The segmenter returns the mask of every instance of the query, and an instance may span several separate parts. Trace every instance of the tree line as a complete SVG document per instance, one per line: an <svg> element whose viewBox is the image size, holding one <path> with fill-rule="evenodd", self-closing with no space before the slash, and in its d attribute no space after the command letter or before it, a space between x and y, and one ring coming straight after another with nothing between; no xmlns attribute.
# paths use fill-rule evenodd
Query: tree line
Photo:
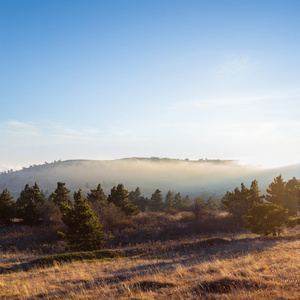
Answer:
<svg viewBox="0 0 300 300"><path fill-rule="evenodd" d="M216 210L220 208L218 204L212 197L205 201L201 197L197 197L192 200L188 195L184 196L169 190L164 198L160 190L155 190L150 199L143 196L139 187L129 193L121 183L113 187L107 197L100 184L94 189L90 189L89 193L84 197L81 189L74 193L72 201L70 191L63 182L58 182L55 191L47 198L36 182L33 186L27 184L15 202L8 189L4 189L0 195L0 223L8 224L14 220L23 224L32 225L41 224L48 225L60 217L67 229L58 233L59 238L67 242L72 249L93 249L105 247L105 240L113 238L104 234L99 220L103 220L109 214L121 215L125 218L132 218L141 212L150 211L192 211L195 215L196 220L201 219L201 215L205 209L210 210ZM292 226L291 218L297 214L300 202L300 181L294 177L286 183L279 174L269 186L266 195L261 195L257 181L253 180L249 189L242 183L240 188L236 187L233 192L227 192L221 201L221 208L236 217L238 223L243 225L252 232L266 235L277 234L283 225Z"/></svg>
<svg viewBox="0 0 300 300"><path fill-rule="evenodd" d="M87 204L93 207L102 208L110 204L114 205L129 218L135 216L140 212L151 211L164 211L169 209L173 209L179 211L187 211L191 210L195 202L204 209L215 210L220 207L217 203L211 196L206 202L200 197L195 198L193 202L188 194L184 197L179 193L175 193L169 189L164 199L161 191L157 188L150 199L143 196L139 187L136 190L129 192L125 189L123 184L119 184L111 189L109 196L104 193L100 183L96 188L90 190L86 197L81 196ZM55 191L47 198L43 190L40 189L36 182L32 187L27 183L15 202L8 189L4 189L0 195L0 224L7 224L14 219L19 219L23 223L28 225L45 224L51 222L52 215L60 208L64 205L71 206L75 203L78 197L78 193L82 193L81 189L73 194L73 202L69 191L64 182L58 182Z"/></svg>

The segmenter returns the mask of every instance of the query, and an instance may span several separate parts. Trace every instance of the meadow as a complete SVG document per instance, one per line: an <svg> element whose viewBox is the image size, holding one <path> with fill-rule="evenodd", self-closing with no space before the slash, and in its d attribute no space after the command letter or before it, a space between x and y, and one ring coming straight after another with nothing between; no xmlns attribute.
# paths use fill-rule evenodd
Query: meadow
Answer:
<svg viewBox="0 0 300 300"><path fill-rule="evenodd" d="M57 240L49 228L47 236L45 229L25 226L2 229L0 239L3 248L0 254L0 299L300 299L300 256L299 225L292 229L283 229L280 237L264 237L248 233L242 228L237 227L229 215L224 213L207 214L206 219L201 221L194 220L193 215L187 212L175 213L159 213L149 212L140 214L124 226L114 229L115 238L108 246L109 255L74 258L63 242ZM67 262L59 257L69 254L71 259ZM47 263L46 257L52 263Z"/></svg>

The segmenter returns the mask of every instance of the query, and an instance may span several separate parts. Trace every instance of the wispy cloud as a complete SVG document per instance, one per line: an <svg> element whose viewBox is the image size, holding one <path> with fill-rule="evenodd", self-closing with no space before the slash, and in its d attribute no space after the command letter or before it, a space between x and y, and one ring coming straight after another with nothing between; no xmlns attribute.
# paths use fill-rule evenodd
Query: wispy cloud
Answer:
<svg viewBox="0 0 300 300"><path fill-rule="evenodd" d="M49 125L16 121L10 121L6 122L0 123L0 137L16 141L20 139L23 143L25 139L29 140L33 143L40 143L40 142L53 144L60 143L87 143L108 142L115 139L133 140L136 135L141 137L141 133L136 130L135 131L130 129L117 127L107 127L102 129L94 128L81 128L79 129L61 125Z"/></svg>
<svg viewBox="0 0 300 300"><path fill-rule="evenodd" d="M50 137L58 140L71 141L86 141L93 140L98 137L101 136L101 131L96 129L91 128L85 129L80 129L80 130L67 127L63 126L54 126L52 127L48 126L44 126L43 129L46 135Z"/></svg>
<svg viewBox="0 0 300 300"><path fill-rule="evenodd" d="M202 124L198 122L170 122L168 123L163 123L162 122L161 127L169 128L180 129L188 130L191 129L198 129L203 128L203 124Z"/></svg>
<svg viewBox="0 0 300 300"><path fill-rule="evenodd" d="M253 65L248 55L236 55L227 58L220 62L217 66L213 68L212 72L213 74L222 75L230 75L242 72L249 69L253 68Z"/></svg>
<svg viewBox="0 0 300 300"><path fill-rule="evenodd" d="M41 131L39 127L35 124L16 121L9 121L1 124L3 125L0 127L0 131L5 134L15 137L20 137L18 138L27 137L36 137L41 136Z"/></svg>
<svg viewBox="0 0 300 300"><path fill-rule="evenodd" d="M97 137L101 136L101 131L94 128L80 129L80 130L63 126L59 126L55 125L51 126L47 125L28 122L12 121L7 121L9 122L0 123L0 133L3 137L8 138L15 140L19 139L22 140L27 139L31 139L32 143L39 141L45 141L49 140L53 143L61 141L86 141L95 139Z"/></svg>
<svg viewBox="0 0 300 300"><path fill-rule="evenodd" d="M204 99L195 100L187 101L178 101L173 104L173 109L194 108L201 109L218 107L222 106L239 105L258 105L269 102L270 100L275 101L288 101L299 100L300 96L300 89L293 89L289 90L281 90L263 94L244 97L243 96L239 97L238 96L230 97L220 97L210 98L208 97Z"/></svg>
<svg viewBox="0 0 300 300"><path fill-rule="evenodd" d="M121 137L127 137L131 135L131 131L129 130L118 128L114 128L116 127L112 128L111 127L110 132L112 136Z"/></svg>

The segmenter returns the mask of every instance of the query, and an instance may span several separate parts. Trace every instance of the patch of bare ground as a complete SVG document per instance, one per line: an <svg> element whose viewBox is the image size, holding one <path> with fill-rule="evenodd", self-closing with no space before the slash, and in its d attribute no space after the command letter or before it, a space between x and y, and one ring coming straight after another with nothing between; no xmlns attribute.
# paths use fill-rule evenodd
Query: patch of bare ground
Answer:
<svg viewBox="0 0 300 300"><path fill-rule="evenodd" d="M224 234L209 236L203 235L163 242L151 242L115 249L128 255L119 259L107 261L85 261L53 266L48 268L36 268L25 271L12 272L0 274L0 299L200 299L300 299L300 255L299 227L279 238L263 238L250 234ZM0 267L11 266L18 263L17 256L23 262L29 261L37 256L25 253L2 253Z"/></svg>

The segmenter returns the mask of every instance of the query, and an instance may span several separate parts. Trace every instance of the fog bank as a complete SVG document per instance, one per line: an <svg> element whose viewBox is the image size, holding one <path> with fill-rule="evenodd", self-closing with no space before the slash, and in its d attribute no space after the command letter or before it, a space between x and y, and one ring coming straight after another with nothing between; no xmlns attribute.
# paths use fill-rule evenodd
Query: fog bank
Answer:
<svg viewBox="0 0 300 300"><path fill-rule="evenodd" d="M113 186L119 183L124 183L126 189L130 191L139 186L143 194L149 197L158 188L165 194L168 190L172 190L193 196L205 193L210 194L224 194L227 190L231 191L242 182L248 187L253 179L258 180L259 186L263 193L273 178L281 173L286 181L294 176L300 178L300 165L295 165L277 168L267 169L249 165L242 165L235 161L209 160L204 160L196 161L152 158L128 158L130 159L94 161L96 160L73 160L60 162L56 162L28 168L22 170L0 175L0 190L7 188L11 191L14 196L18 196L20 192L27 183L32 184L36 181L44 191L53 192L58 181L65 182L68 188L72 191L82 188L84 192L88 192L90 188L94 188L100 182L104 190L108 194Z"/></svg>

